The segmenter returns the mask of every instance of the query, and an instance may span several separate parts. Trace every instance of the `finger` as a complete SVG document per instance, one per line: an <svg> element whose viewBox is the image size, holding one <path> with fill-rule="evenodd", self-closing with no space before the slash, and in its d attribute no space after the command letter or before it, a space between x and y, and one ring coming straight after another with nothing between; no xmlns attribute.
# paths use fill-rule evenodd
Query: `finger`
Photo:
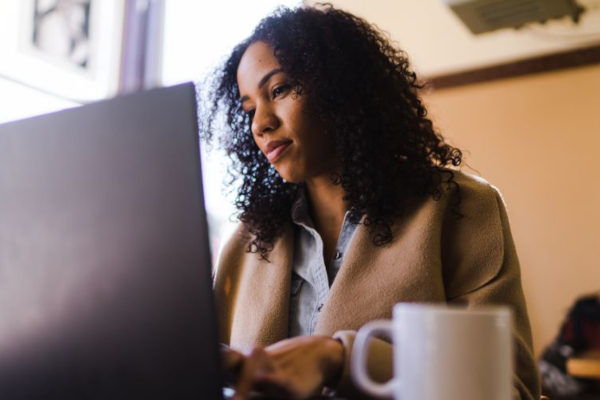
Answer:
<svg viewBox="0 0 600 400"><path fill-rule="evenodd" d="M226 383L234 383L236 382L246 357L241 353L236 351L229 348L222 348L221 350L222 368L224 372Z"/></svg>
<svg viewBox="0 0 600 400"><path fill-rule="evenodd" d="M255 377L268 371L271 369L268 357L262 348L255 348L245 359L238 380L234 400L246 400L254 387L256 382Z"/></svg>
<svg viewBox="0 0 600 400"><path fill-rule="evenodd" d="M255 378L255 382L254 386L256 390L271 398L278 399L289 399L293 397L290 389L289 380L280 374L270 372L265 373L258 373Z"/></svg>
<svg viewBox="0 0 600 400"><path fill-rule="evenodd" d="M246 357L241 353L229 348L222 348L221 351L221 357L223 365L223 369L228 370L226 369L234 368L241 365L244 361Z"/></svg>

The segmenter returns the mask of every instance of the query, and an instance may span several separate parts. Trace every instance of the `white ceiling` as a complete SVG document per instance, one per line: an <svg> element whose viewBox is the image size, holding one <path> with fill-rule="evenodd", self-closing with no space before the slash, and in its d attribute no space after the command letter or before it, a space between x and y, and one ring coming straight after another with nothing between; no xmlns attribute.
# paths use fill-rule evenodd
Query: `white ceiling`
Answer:
<svg viewBox="0 0 600 400"><path fill-rule="evenodd" d="M582 16L579 24L575 25L568 17L543 24L532 24L518 30L506 29L474 36L462 23L445 4L443 0L332 0L334 5L361 16L388 32L391 36L408 54L417 72L430 77L457 72L583 47L600 44L600 0L577 0L579 4L588 9Z"/></svg>

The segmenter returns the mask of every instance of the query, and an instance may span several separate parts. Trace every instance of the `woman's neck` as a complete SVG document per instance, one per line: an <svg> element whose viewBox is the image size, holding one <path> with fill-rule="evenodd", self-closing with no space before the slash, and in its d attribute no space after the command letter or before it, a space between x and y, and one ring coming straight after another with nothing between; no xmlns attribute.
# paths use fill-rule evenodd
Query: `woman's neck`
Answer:
<svg viewBox="0 0 600 400"><path fill-rule="evenodd" d="M306 186L310 204L310 212L315 225L315 229L320 233L324 243L324 254L326 262L331 254L335 252L335 248L343 221L347 206L343 199L344 191L341 185L333 183L331 174L325 174L306 181Z"/></svg>

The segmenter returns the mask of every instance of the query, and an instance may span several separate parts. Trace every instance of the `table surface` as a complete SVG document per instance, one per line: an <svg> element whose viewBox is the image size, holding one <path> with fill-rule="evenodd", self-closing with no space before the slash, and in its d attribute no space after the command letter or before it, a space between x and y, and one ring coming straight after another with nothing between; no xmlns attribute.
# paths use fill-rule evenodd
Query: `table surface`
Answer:
<svg viewBox="0 0 600 400"><path fill-rule="evenodd" d="M576 377L585 378L600 379L600 349L585 352L575 357L568 359L567 364L567 370L570 375Z"/></svg>

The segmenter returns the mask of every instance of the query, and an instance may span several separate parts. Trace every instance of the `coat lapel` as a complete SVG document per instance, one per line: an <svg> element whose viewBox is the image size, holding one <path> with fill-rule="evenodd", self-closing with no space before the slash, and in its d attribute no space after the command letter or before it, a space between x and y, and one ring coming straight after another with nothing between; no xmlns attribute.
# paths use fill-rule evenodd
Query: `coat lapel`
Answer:
<svg viewBox="0 0 600 400"><path fill-rule="evenodd" d="M273 249L268 256L269 261L261 260L259 255L254 253L246 255L246 264L241 273L238 291L233 309L233 323L231 329L230 345L240 349L252 347L257 345L264 346L286 338L288 333L289 303L292 264L293 258L293 229L289 226L275 243Z"/></svg>
<svg viewBox="0 0 600 400"><path fill-rule="evenodd" d="M439 245L440 225L435 223L439 209L432 201L424 201L410 218L393 225L393 241L383 246L375 246L372 242L368 229L362 224L358 227L345 256L343 264L330 289L329 297L322 310L315 330L316 334L330 335L340 330L356 330L369 321L376 319L391 319L393 305L399 302L430 301L445 301L444 288L441 269L441 252Z"/></svg>

